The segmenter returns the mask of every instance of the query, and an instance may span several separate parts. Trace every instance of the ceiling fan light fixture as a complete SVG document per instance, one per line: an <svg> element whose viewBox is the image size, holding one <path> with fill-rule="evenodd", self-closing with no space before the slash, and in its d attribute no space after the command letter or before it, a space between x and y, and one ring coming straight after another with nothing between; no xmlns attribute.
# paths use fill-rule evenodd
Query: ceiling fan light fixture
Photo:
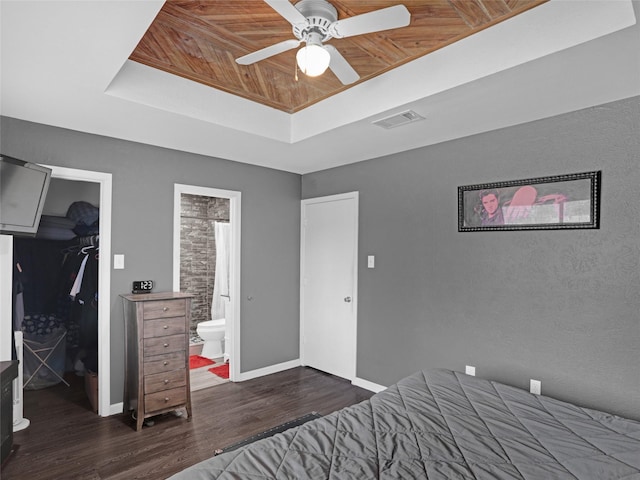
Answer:
<svg viewBox="0 0 640 480"><path fill-rule="evenodd" d="M318 76L324 73L328 67L331 59L330 53L321 45L315 44L308 44L297 52L296 57L299 68L305 74L312 77Z"/></svg>
<svg viewBox="0 0 640 480"><path fill-rule="evenodd" d="M312 77L322 75L329 67L343 85L350 85L361 79L357 72L333 45L322 43L334 38L343 38L399 28L410 24L411 14L403 4L396 5L355 15L339 20L337 9L327 0L296 0L295 6L290 0L263 0L277 13L292 25L294 39L282 41L237 58L236 62L241 65L248 65L296 48L303 42L307 45L298 51L296 57L297 67L305 74ZM298 79L296 68L295 80Z"/></svg>

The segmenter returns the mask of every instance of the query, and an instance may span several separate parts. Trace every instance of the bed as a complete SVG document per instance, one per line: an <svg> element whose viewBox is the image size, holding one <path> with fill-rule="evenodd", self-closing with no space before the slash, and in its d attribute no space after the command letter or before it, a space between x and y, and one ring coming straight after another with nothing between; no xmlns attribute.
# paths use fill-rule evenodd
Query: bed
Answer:
<svg viewBox="0 0 640 480"><path fill-rule="evenodd" d="M415 373L365 401L289 430L199 463L173 476L170 480L293 479L426 479L435 480L468 479L591 479L598 480L613 479L640 480L640 422L585 408L544 396L533 395L521 389L447 370L438 369Z"/></svg>

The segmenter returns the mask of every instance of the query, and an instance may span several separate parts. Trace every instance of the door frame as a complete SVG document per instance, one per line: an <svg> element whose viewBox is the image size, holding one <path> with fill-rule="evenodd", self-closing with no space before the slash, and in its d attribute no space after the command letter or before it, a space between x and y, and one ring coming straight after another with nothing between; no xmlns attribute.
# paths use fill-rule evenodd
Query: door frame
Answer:
<svg viewBox="0 0 640 480"><path fill-rule="evenodd" d="M354 203L354 218L352 219L355 231L353 249L354 254L353 269L352 275L353 275L352 311L353 319L353 346L351 362L349 369L351 373L349 380L353 382L356 377L357 359L357 335L358 313L358 254L359 210L359 191L355 191L346 193L306 199L301 200L301 217L300 272L300 335L299 339L300 361L302 365L306 365L305 359L304 342L305 328L304 307L305 281L304 283L306 268L305 262L306 220L306 207L312 204L323 203L342 200L352 200Z"/></svg>
<svg viewBox="0 0 640 480"><path fill-rule="evenodd" d="M241 192L208 187L180 184L175 183L174 189L173 248L173 290L177 293L180 289L180 226L181 194L186 194L229 199L230 203L230 220L231 228L230 251L230 280L229 285L231 301L229 305L231 309L231 349L229 359L230 366L229 373L229 380L233 382L240 380L240 347L240 331L241 319L240 315L241 243Z"/></svg>
<svg viewBox="0 0 640 480"><path fill-rule="evenodd" d="M122 412L122 403L111 406L110 392L111 368L110 357L110 344L111 322L110 310L111 304L111 289L110 276L112 204L112 174L107 173L41 164L52 170L52 178L77 181L97 183L100 185L100 220L99 235L100 253L98 261L98 366L98 415L104 417Z"/></svg>

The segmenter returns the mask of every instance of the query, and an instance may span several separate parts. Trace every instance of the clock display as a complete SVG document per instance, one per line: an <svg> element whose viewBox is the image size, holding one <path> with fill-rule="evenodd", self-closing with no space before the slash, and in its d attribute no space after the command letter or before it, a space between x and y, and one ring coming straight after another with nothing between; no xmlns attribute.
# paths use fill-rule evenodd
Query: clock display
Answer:
<svg viewBox="0 0 640 480"><path fill-rule="evenodd" d="M151 291L153 287L153 281L151 280L144 280L140 281L135 281L133 282L133 286L132 293L147 293Z"/></svg>

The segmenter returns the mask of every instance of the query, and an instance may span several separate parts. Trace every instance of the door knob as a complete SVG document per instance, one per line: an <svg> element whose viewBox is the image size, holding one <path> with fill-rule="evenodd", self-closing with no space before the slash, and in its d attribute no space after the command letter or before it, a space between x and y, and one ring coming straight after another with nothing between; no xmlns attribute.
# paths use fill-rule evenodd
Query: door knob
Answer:
<svg viewBox="0 0 640 480"><path fill-rule="evenodd" d="M348 296L344 298L344 302L349 303L353 300L350 298L352 297Z"/></svg>

